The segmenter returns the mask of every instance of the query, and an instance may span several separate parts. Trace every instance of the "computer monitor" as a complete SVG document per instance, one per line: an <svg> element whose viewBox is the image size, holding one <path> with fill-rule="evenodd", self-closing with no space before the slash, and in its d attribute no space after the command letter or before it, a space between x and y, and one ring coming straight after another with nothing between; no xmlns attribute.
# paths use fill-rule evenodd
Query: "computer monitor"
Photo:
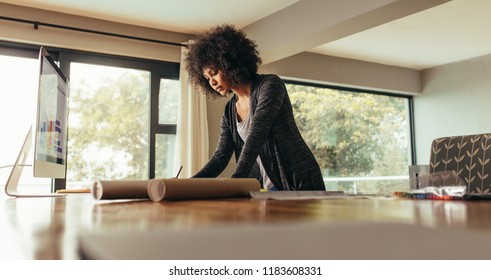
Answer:
<svg viewBox="0 0 491 280"><path fill-rule="evenodd" d="M34 152L33 173L34 177L43 178L64 178L66 173L67 139L67 125L69 86L69 81L50 55L45 47L41 47L39 53L39 76L35 122L29 129L13 168L5 186L5 191L7 195L17 197L26 197L57 196L58 194L51 193L45 194L28 194L18 192L17 186L26 162L27 155L30 149L33 135L34 135ZM33 133L32 127L36 128Z"/></svg>
<svg viewBox="0 0 491 280"><path fill-rule="evenodd" d="M44 47L41 47L39 57L40 67L37 106L35 138L34 147L34 177L55 178L65 178L66 171L67 141L67 112L69 84L68 79L57 65Z"/></svg>

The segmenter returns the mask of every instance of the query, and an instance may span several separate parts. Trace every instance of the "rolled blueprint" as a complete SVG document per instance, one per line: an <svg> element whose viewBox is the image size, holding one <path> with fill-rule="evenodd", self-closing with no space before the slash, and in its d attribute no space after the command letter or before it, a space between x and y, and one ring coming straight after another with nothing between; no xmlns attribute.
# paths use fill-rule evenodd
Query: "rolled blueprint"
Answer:
<svg viewBox="0 0 491 280"><path fill-rule="evenodd" d="M151 200L155 201L170 200L201 199L239 197L250 197L250 191L259 191L260 187L260 183L257 179L245 178L192 178L190 179L153 179L148 185L148 194Z"/></svg>
<svg viewBox="0 0 491 280"><path fill-rule="evenodd" d="M150 199L147 191L147 187L150 181L151 180L109 180L107 181L94 181L92 188L92 194L94 198L98 200L111 199Z"/></svg>

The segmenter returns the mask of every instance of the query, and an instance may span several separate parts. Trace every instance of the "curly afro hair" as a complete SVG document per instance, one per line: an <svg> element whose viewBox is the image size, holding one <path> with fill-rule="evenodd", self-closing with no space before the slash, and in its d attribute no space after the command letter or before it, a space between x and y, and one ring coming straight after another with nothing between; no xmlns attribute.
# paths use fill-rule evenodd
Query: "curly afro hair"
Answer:
<svg viewBox="0 0 491 280"><path fill-rule="evenodd" d="M203 33L197 37L195 41L188 46L188 53L185 62L185 66L188 73L190 83L193 87L207 96L212 98L221 97L221 95L212 89L203 75L203 69L206 67L215 67L223 72L226 77L234 84L248 84L257 73L258 69L262 62L255 42L247 38L244 32L235 28L233 25L224 24L215 27Z"/></svg>

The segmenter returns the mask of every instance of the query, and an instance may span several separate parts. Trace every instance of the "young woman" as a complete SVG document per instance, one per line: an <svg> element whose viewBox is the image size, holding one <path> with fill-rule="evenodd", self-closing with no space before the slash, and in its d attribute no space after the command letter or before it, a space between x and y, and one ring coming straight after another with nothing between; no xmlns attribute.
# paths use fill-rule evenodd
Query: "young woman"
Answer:
<svg viewBox="0 0 491 280"><path fill-rule="evenodd" d="M283 82L277 75L261 75L257 73L261 62L256 43L246 37L245 33L231 25L222 25L211 29L199 36L189 47L189 51L185 63L192 86L212 98L221 97L233 94L222 115L220 137L216 151L210 160L194 177L217 177L226 167L234 152L237 164L233 178L258 178L264 188L271 190L326 190L319 165L301 135L296 125L287 91Z"/></svg>

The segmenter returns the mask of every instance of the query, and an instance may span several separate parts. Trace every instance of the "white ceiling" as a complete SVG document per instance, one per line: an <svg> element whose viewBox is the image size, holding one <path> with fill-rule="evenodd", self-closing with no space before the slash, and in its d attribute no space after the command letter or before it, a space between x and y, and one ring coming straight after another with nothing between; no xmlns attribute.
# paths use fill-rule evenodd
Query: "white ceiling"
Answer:
<svg viewBox="0 0 491 280"><path fill-rule="evenodd" d="M258 43L263 59L267 63L304 51L409 68L419 70L484 55L491 54L491 0L289 0L244 0L240 1L220 0L146 0L132 1L110 0L0 0L1 2L125 23L183 33L195 34L221 23L231 23L244 30Z"/></svg>
<svg viewBox="0 0 491 280"><path fill-rule="evenodd" d="M419 70L475 57L491 54L491 0L454 0L441 5L376 27L315 48L312 51L331 55L400 66Z"/></svg>

